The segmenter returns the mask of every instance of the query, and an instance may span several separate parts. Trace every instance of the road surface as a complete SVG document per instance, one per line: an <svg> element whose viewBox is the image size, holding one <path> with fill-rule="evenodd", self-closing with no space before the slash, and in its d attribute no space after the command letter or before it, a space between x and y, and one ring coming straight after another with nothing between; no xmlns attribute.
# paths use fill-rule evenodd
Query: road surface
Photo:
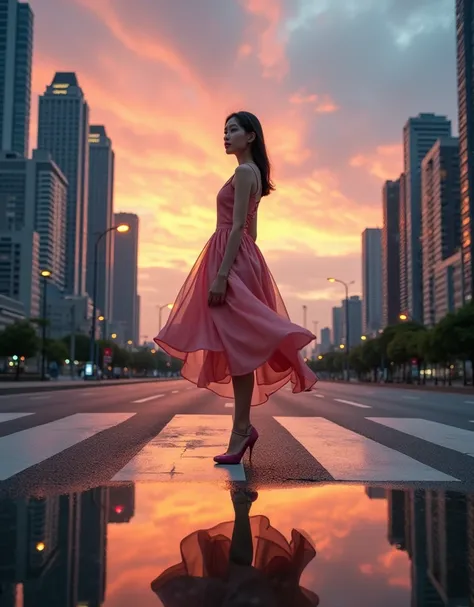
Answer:
<svg viewBox="0 0 474 607"><path fill-rule="evenodd" d="M468 489L474 488L474 400L464 395L321 383L311 392L293 395L289 387L274 395L268 403L253 410L253 421L262 436L256 446L252 465L214 467L211 456L224 450L232 422L233 404L204 390L199 390L182 380L96 388L87 386L82 389L0 396L0 495L26 492L82 490L112 481L159 481L194 482L248 480L261 487L282 486L304 482L413 483L456 487L461 483Z"/></svg>

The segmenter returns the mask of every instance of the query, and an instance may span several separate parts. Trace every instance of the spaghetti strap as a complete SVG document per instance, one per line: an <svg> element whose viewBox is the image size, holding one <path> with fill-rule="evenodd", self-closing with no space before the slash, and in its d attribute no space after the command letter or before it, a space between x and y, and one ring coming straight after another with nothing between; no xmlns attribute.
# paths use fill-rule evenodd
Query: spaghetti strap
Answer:
<svg viewBox="0 0 474 607"><path fill-rule="evenodd" d="M260 189L261 190L262 185L261 182L261 176L255 167L253 163L246 163L247 165L251 167L256 177L257 181L257 188L256 195ZM261 200L257 201L260 202L260 201Z"/></svg>

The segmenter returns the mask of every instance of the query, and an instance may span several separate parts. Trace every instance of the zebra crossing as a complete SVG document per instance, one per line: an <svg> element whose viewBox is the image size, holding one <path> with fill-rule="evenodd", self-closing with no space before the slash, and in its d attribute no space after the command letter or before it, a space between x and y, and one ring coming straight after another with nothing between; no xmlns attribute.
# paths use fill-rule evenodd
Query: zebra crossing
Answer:
<svg viewBox="0 0 474 607"><path fill-rule="evenodd" d="M385 444L323 417L273 416L272 420L289 438L289 443L283 447L291 463L292 444L304 449L307 457L317 462L336 482L462 482L463 478L457 478L404 453ZM197 482L219 480L246 481L246 469L244 465L230 466L215 466L212 459L215 454L225 451L232 424L232 415L176 414L171 417L167 424L118 470L111 475L110 481L146 482L153 481L190 481ZM0 436L0 483L10 479L100 434L106 437L138 413L113 412L109 413L77 413L45 423L34 413L0 413L0 425L25 417L33 422L30 427ZM417 418L367 417L368 421L388 429L396 434L411 437L468 458L474 457L474 432L432 421Z"/></svg>

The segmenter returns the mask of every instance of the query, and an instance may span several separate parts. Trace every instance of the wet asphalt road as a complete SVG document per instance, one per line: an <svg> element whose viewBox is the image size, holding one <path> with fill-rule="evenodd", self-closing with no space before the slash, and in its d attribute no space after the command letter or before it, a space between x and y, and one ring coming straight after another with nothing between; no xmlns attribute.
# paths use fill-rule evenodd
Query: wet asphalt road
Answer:
<svg viewBox="0 0 474 607"><path fill-rule="evenodd" d="M242 473L258 487L274 488L326 482L388 483L392 486L439 487L473 491L474 484L474 395L326 383L321 381L313 392L293 395L288 387L272 397L269 402L253 410L253 422L260 432L252 463L246 461ZM79 389L9 395L0 395L0 470L0 496L80 491L108 483L125 467L133 482L146 478L139 464L131 473L127 466L142 450L151 448L147 466L165 462L161 478L178 482L212 481L215 468L211 456L223 449L201 429L208 424L225 442L227 435L219 426L223 415L231 424L232 403L180 380L170 381L97 387L85 385ZM193 448L195 461L183 468L168 460L175 456L178 437L167 435L166 426L176 420L187 419L189 436L184 436L185 451ZM48 450L51 440L59 445L51 456ZM196 434L192 428L195 420L201 431ZM66 419L67 431L57 422ZM216 473L216 479L219 483L224 477Z"/></svg>

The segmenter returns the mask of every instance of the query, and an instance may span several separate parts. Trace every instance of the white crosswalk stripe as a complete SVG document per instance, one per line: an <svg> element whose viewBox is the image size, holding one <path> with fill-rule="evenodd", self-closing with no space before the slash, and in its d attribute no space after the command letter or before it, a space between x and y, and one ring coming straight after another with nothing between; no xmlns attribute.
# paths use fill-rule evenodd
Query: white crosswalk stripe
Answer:
<svg viewBox="0 0 474 607"><path fill-rule="evenodd" d="M309 418L297 417L289 418L279 417L275 419L284 427L322 464L335 480L348 481L453 481L458 480L421 463L399 452L345 428L324 418L316 417Z"/></svg>
<svg viewBox="0 0 474 607"><path fill-rule="evenodd" d="M102 431L110 428L127 420L135 414L131 413L84 413L74 415L8 435L0 438L0 480L5 480L14 475L49 458L74 445Z"/></svg>
<svg viewBox="0 0 474 607"><path fill-rule="evenodd" d="M30 413L20 413L16 412L18 413L0 413L0 423L10 421L24 417L26 417L34 414Z"/></svg>
<svg viewBox="0 0 474 607"><path fill-rule="evenodd" d="M451 482L460 480L384 444L323 417L289 417L280 416L272 418L290 435L292 441L301 445L308 453L307 457L317 461L335 481L360 482ZM140 452L129 461L110 480L135 482L144 481L242 481L246 479L244 466L215 466L212 460L213 454L225 452L232 423L232 414L214 415L186 414L174 415L161 431L147 442ZM114 433L116 428L137 413L79 413L67 417L44 423L0 437L0 481L4 481L65 451L100 433ZM474 457L474 432L423 419L367 417L368 421L463 455ZM0 413L0 424L34 415L30 413ZM291 451L286 444L285 449L291 458Z"/></svg>
<svg viewBox="0 0 474 607"><path fill-rule="evenodd" d="M366 419L421 439L442 447L450 449L469 456L474 457L474 432L450 426L429 420L413 418L385 418L371 417Z"/></svg>
<svg viewBox="0 0 474 607"><path fill-rule="evenodd" d="M135 457L114 477L112 481L147 481L168 480L174 477L182 477L190 480L207 481L215 479L238 481L244 481L246 477L242 464L225 467L211 465L212 457L218 453L224 453L227 448L228 437L232 427L232 417L220 415L176 415L159 434L146 445L139 454Z"/></svg>

